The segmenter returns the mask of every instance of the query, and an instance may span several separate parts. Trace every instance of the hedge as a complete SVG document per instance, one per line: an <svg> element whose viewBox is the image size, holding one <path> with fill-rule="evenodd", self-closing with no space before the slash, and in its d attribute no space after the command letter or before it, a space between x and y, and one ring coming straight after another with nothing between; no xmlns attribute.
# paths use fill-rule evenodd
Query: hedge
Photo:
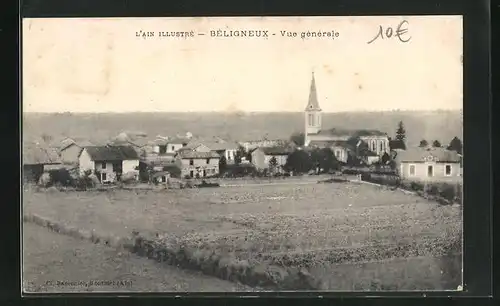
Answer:
<svg viewBox="0 0 500 306"><path fill-rule="evenodd" d="M418 194L427 198L432 197L440 202L451 203L462 203L463 197L462 183L436 182L422 182L401 180L398 176L394 175L371 174L363 173L361 179L364 181L402 189L416 192Z"/></svg>

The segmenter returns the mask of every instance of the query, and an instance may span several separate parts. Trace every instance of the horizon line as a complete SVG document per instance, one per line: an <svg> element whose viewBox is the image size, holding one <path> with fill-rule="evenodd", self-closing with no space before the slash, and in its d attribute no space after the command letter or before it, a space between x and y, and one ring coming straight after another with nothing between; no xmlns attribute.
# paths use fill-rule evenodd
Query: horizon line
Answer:
<svg viewBox="0 0 500 306"><path fill-rule="evenodd" d="M203 111L127 111L119 112L115 111L93 112L82 112L60 111L45 112L41 111L23 111L22 114L138 114L136 113L145 114L170 114L168 113L177 114L204 113L212 113L232 115L251 114L261 114L284 113L304 113L304 111L234 111L230 112L224 111L208 111ZM443 108L441 109L403 109L381 110L362 110L342 111L330 112L326 111L322 111L323 114L331 114L354 113L370 113L393 112L426 112L459 111L463 111L463 108Z"/></svg>

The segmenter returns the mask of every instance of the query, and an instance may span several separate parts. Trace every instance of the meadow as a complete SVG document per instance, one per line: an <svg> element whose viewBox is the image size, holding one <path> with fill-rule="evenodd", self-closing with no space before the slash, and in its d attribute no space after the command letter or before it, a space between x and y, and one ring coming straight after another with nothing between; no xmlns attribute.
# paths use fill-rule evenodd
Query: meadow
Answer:
<svg viewBox="0 0 500 306"><path fill-rule="evenodd" d="M414 195L364 184L346 183L327 184L253 185L235 187L150 191L115 190L106 192L45 192L25 191L23 195L24 214L35 214L78 228L119 237L130 237L133 232L160 248L182 250L184 257L190 257L191 264L210 274L216 274L222 278L231 279L231 275L250 273L247 267L253 267L253 272L260 267L273 277L275 286L291 289L294 285L282 285L287 275L310 275L314 281L309 288L329 290L370 290L455 289L460 283L462 217L460 207L439 205ZM202 265L215 257L217 266L227 267L227 273L211 272ZM268 282L254 280L254 284L265 286ZM274 273L266 267L276 267Z"/></svg>

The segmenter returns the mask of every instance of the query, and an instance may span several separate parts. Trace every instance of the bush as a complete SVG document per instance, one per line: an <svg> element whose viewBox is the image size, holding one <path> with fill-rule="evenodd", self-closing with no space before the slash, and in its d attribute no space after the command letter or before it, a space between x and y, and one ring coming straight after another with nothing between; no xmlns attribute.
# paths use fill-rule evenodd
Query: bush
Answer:
<svg viewBox="0 0 500 306"><path fill-rule="evenodd" d="M443 185L441 189L440 191L439 189L439 195L445 199L449 201L452 201L456 199L454 198L458 198L457 196L458 190L456 190L455 186L449 185Z"/></svg>
<svg viewBox="0 0 500 306"><path fill-rule="evenodd" d="M423 191L424 189L424 185L422 183L416 182L411 182L410 185L411 190L416 191Z"/></svg>
<svg viewBox="0 0 500 306"><path fill-rule="evenodd" d="M94 181L90 175L86 175L84 174L83 176L79 177L76 181L75 187L80 190L87 190L87 188L92 188L96 185Z"/></svg>
<svg viewBox="0 0 500 306"><path fill-rule="evenodd" d="M424 192L430 195L439 195L439 187L437 185L433 184L426 184L424 188Z"/></svg>
<svg viewBox="0 0 500 306"><path fill-rule="evenodd" d="M50 181L49 185L51 186L54 185L58 185L66 187L75 185L74 184L74 180L70 173L67 169L63 168L59 169L51 170L49 172Z"/></svg>
<svg viewBox="0 0 500 306"><path fill-rule="evenodd" d="M137 180L137 176L136 172L132 171L126 173L121 176L121 182L123 182L125 184L135 183Z"/></svg>

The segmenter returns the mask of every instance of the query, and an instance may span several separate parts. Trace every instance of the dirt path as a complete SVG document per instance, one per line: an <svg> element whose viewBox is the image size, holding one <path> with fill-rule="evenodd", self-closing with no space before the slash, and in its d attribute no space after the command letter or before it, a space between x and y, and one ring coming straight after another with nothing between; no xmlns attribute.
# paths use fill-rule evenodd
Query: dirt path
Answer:
<svg viewBox="0 0 500 306"><path fill-rule="evenodd" d="M218 292L253 291L253 289L242 285L207 276L197 272L187 271L139 257L124 251L119 251L103 245L99 245L58 234L34 224L23 223L24 237L23 249L24 256L23 287L25 292L102 292L106 291L137 292L169 292L205 291Z"/></svg>

